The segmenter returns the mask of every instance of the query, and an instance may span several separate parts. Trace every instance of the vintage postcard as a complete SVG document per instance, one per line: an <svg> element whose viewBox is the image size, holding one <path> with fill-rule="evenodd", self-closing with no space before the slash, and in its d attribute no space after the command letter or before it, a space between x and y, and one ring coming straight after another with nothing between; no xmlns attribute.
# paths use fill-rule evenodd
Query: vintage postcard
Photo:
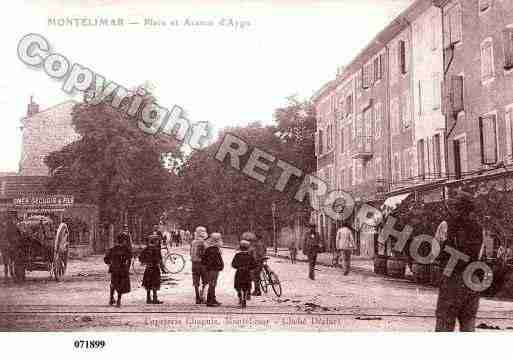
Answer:
<svg viewBox="0 0 513 359"><path fill-rule="evenodd" d="M0 79L0 104L4 120L0 122L0 332L259 332L513 332L513 0L420 0L176 1L26 0L9 5L1 19L3 75ZM75 349L103 349L105 340L76 337Z"/></svg>

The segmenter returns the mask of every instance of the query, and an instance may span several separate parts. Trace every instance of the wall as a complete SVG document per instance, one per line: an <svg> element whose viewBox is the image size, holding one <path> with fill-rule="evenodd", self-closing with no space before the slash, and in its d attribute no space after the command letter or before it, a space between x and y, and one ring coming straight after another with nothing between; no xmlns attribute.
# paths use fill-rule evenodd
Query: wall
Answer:
<svg viewBox="0 0 513 359"><path fill-rule="evenodd" d="M59 150L66 145L78 139L79 135L75 132L71 122L71 112L75 102L68 101L39 112L29 117L25 117L22 121L23 128L22 133L22 152L20 164L20 175L27 176L45 176L49 174L47 166L43 162L45 156L54 151Z"/></svg>

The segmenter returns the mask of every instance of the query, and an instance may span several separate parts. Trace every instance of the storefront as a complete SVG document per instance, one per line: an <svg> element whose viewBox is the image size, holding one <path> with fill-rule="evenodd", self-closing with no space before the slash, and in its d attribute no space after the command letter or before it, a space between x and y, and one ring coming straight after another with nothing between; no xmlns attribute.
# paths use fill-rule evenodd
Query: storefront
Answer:
<svg viewBox="0 0 513 359"><path fill-rule="evenodd" d="M84 204L75 203L73 196L55 195L44 195L40 196L30 196L14 198L11 203L4 203L0 205L0 211L15 211L19 220L23 220L35 215L43 215L49 217L56 223L64 222L68 225L70 232L70 256L75 257L81 257L93 253L94 246L95 242L99 241L99 215L97 206Z"/></svg>

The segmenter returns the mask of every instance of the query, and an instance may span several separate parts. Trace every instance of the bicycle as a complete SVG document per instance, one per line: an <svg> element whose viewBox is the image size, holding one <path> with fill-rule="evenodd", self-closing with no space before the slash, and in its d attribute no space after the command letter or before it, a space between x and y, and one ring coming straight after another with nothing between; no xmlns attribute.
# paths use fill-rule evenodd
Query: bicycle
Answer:
<svg viewBox="0 0 513 359"><path fill-rule="evenodd" d="M266 263L269 257L265 257L263 260L263 264L262 269L260 273L260 284L261 288L264 293L268 293L268 287L271 286L276 296L279 297L282 295L282 287L278 275L273 271L271 269L267 263Z"/></svg>
<svg viewBox="0 0 513 359"><path fill-rule="evenodd" d="M184 268L186 263L184 257L180 254L175 252L171 252L167 246L163 246L161 249L164 268L168 273L173 274L177 274L181 272ZM138 258L141 252L142 252L142 248L133 248L133 254L131 263L131 267L132 273L136 274L140 274L144 271L142 266L139 262Z"/></svg>

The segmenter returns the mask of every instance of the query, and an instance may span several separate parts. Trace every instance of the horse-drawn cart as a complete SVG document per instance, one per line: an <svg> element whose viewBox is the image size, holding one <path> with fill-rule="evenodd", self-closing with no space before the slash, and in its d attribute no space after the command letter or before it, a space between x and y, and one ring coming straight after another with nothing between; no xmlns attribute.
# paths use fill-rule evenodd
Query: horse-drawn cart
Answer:
<svg viewBox="0 0 513 359"><path fill-rule="evenodd" d="M50 217L37 215L29 217L19 223L18 227L21 233L21 238L17 244L12 258L14 270L14 276L17 281L24 280L26 271L48 271L53 278L58 281L65 274L68 260L69 248L69 231L68 226L64 223L56 224Z"/></svg>

